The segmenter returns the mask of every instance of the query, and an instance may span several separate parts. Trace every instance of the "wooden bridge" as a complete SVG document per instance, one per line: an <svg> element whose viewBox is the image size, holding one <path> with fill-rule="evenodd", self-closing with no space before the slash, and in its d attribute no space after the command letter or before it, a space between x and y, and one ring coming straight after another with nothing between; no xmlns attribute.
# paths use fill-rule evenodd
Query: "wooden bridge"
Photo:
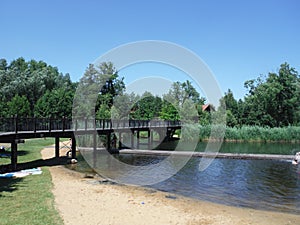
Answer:
<svg viewBox="0 0 300 225"><path fill-rule="evenodd" d="M111 147L111 134L116 132L120 134L123 132L128 132L132 134L131 144L134 145L133 135L136 134L137 138L137 145L138 147L140 132L143 131L147 131L149 141L151 138L151 131L155 130L167 137L172 136L175 130L181 129L181 121L145 120L116 120L80 118L72 119L63 117L58 119L54 118L25 118L14 117L10 118L0 118L0 143L11 143L11 170L17 170L17 159L18 143L23 143L25 138L26 139L50 137L55 138L55 156L59 158L59 142L60 138L71 138L72 142L71 153L72 151L72 158L76 158L76 140L75 135L82 135L91 134L106 135L107 139L106 147L109 151Z"/></svg>

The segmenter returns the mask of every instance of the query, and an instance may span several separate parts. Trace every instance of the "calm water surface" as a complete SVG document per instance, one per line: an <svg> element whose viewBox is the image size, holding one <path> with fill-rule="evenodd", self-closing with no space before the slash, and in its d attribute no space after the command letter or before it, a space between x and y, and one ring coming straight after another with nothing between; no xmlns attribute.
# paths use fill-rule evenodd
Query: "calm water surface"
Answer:
<svg viewBox="0 0 300 225"><path fill-rule="evenodd" d="M150 186L152 188L189 197L233 206L246 207L257 209L262 209L294 213L300 214L300 165L296 166L292 165L291 161L281 160L250 160L228 159L215 159L209 167L203 171L199 171L199 164L200 158L192 158L177 174L166 180L160 183ZM128 164L135 165L146 165L158 163L165 157L157 156L143 156L125 155L119 154L116 158ZM281 151L287 151L286 147L292 154L296 151L299 151L297 145L286 145L280 147ZM126 174L130 177L133 174ZM230 145L231 149L235 145ZM103 162L108 162L105 158ZM111 169L113 174L113 167Z"/></svg>

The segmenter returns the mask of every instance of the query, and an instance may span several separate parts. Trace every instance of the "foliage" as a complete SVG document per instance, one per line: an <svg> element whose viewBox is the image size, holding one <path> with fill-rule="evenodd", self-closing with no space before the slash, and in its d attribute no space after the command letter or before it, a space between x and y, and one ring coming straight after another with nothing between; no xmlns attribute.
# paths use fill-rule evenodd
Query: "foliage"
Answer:
<svg viewBox="0 0 300 225"><path fill-rule="evenodd" d="M9 63L4 59L0 59L0 117L10 117L18 114L19 117L28 117L32 116L43 117L71 117L72 115L86 117L94 117L98 119L131 119L150 120L154 119L173 120L180 120L185 124L200 124L204 131L200 131L200 138L206 138L208 134L207 128L212 124L216 125L223 124L226 117L226 139L243 140L274 140L278 138L285 140L296 140L295 136L298 131L295 127L300 125L300 78L298 72L287 63L282 64L277 72L273 72L245 82L244 85L248 92L244 99L236 100L232 91L229 89L220 100L220 105L216 111L203 111L202 107L206 102L205 98L201 97L190 81L180 82L174 82L167 94L161 96L154 96L151 92L146 92L140 96L134 93L129 94L125 93L125 87L124 78L119 78L118 72L110 61L95 65L90 64L78 84L71 81L69 74L62 75L56 67L49 66L45 62L32 60L26 62L24 58L19 58ZM284 128L288 130L283 132L280 128Z"/></svg>
<svg viewBox="0 0 300 225"><path fill-rule="evenodd" d="M39 99L35 105L34 112L34 116L38 117L57 118L67 117L71 118L72 114L70 105L71 107L73 103L74 90L69 90L66 88L60 88L51 91L47 90L45 94Z"/></svg>
<svg viewBox="0 0 300 225"><path fill-rule="evenodd" d="M137 100L133 106L131 110L132 110L131 117L132 119L145 120L149 120L160 117L159 116L159 112L161 111L162 107L162 102L161 98L157 96L153 96L150 92L145 92L141 97L137 97Z"/></svg>
<svg viewBox="0 0 300 225"><path fill-rule="evenodd" d="M110 118L110 112L112 105L113 107L114 98L119 95L122 95L125 89L123 78L119 79L118 73L111 62L104 62L95 67L92 63L89 65L83 76L80 80L75 96L73 108L73 114L77 116L92 117L96 116L98 118Z"/></svg>
<svg viewBox="0 0 300 225"><path fill-rule="evenodd" d="M244 109L242 115L242 124L275 127L280 127L299 124L300 95L299 90L299 76L297 72L286 63L285 63L280 66L278 73L270 73L266 78L260 77L255 80L245 81L245 87L249 89L249 93L246 97L244 103Z"/></svg>
<svg viewBox="0 0 300 225"><path fill-rule="evenodd" d="M298 142L300 139L300 127L296 126L279 127L269 128L271 127L251 126L245 126L238 127L226 127L224 140L231 141L243 141L266 142L274 142L278 141L291 142ZM210 138L211 129L211 125L207 125L205 126L201 126L199 135L201 140L204 140Z"/></svg>
<svg viewBox="0 0 300 225"><path fill-rule="evenodd" d="M20 117L25 117L30 116L31 112L30 111L30 104L26 96L22 96L16 95L7 103L7 108L6 115L16 116L17 115Z"/></svg>
<svg viewBox="0 0 300 225"><path fill-rule="evenodd" d="M0 101L5 102L20 103L20 101L29 102L30 110L25 112L27 117L33 115L34 108L39 98L43 97L43 96L47 91L51 91L59 88L66 87L70 87L75 88L75 84L71 82L69 74L64 75L58 72L58 68L47 65L44 61L39 61L31 60L27 62L22 58L15 59L9 65L4 58L0 60ZM2 112L1 116L5 117L9 117L15 111L17 106L13 106L12 104L6 106L6 113ZM22 97L22 99L15 97L16 96ZM71 104L69 107L72 108Z"/></svg>

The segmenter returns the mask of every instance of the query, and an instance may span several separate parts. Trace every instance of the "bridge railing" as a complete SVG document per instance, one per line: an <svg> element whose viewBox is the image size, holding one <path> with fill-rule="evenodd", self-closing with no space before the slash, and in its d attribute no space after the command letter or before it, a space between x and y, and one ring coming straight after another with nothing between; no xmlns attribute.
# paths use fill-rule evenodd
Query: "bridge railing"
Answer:
<svg viewBox="0 0 300 225"><path fill-rule="evenodd" d="M180 121L151 120L122 120L100 119L78 118L74 119L64 117L60 118L39 118L29 117L25 118L17 117L12 117L10 118L0 118L0 132L11 132L15 133L22 132L52 131L79 130L89 130L94 129L101 130L105 130L137 128L144 128L167 127L173 127L182 125Z"/></svg>

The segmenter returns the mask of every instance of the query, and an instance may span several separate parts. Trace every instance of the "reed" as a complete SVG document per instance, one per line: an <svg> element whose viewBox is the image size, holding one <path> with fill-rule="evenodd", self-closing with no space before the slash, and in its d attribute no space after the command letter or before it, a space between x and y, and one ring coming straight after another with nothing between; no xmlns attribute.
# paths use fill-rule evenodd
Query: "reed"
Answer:
<svg viewBox="0 0 300 225"><path fill-rule="evenodd" d="M300 127L295 126L281 127L269 128L271 127L248 126L244 126L240 127L226 127L225 132L224 141L232 141L265 142L300 142ZM200 126L200 131L199 135L201 140L205 140L209 138L210 134L211 126L207 125L208 126Z"/></svg>

